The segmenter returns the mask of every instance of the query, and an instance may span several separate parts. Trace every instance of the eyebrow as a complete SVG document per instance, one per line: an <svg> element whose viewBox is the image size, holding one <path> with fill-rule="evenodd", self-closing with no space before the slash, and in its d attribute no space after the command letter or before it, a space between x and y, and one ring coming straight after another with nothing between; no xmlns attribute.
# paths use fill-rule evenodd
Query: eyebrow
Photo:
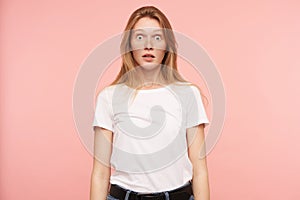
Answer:
<svg viewBox="0 0 300 200"><path fill-rule="evenodd" d="M141 31L144 32L146 31L143 29L133 29L133 32ZM151 32L162 32L162 29L156 29Z"/></svg>

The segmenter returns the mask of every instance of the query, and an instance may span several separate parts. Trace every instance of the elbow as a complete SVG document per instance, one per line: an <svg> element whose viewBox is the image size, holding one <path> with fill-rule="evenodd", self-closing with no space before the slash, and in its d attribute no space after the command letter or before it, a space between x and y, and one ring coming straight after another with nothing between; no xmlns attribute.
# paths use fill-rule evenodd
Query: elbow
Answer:
<svg viewBox="0 0 300 200"><path fill-rule="evenodd" d="M109 180L110 178L111 172L110 168L108 168L104 170L93 170L91 174L92 179L101 180Z"/></svg>
<svg viewBox="0 0 300 200"><path fill-rule="evenodd" d="M193 168L193 176L195 177L208 176L208 169L206 165L194 165Z"/></svg>
<svg viewBox="0 0 300 200"><path fill-rule="evenodd" d="M193 177L207 177L208 175L208 171L206 170L194 170L193 173Z"/></svg>

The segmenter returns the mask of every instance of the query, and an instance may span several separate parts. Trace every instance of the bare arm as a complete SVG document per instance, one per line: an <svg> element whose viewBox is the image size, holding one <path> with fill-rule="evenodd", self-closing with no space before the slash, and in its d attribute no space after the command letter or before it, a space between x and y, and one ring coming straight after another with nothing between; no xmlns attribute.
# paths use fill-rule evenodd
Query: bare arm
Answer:
<svg viewBox="0 0 300 200"><path fill-rule="evenodd" d="M205 140L204 132L204 128L203 124L200 124L200 125L192 127L187 129L187 139L189 147L188 151L189 155L189 157L193 166L193 179L192 181L195 200L209 200L210 198L208 172L206 161Z"/></svg>
<svg viewBox="0 0 300 200"><path fill-rule="evenodd" d="M90 185L91 183L90 192L90 200L106 200L106 197L108 193L111 170L110 165L110 160L112 148L112 137L113 133L110 131L106 129L99 127L95 127L94 140L94 154L93 167L91 176L91 180Z"/></svg>

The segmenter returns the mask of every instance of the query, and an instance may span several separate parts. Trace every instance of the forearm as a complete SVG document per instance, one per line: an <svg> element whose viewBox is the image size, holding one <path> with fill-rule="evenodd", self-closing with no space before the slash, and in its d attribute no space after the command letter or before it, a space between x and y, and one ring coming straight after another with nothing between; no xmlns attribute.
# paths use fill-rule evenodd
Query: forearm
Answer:
<svg viewBox="0 0 300 200"><path fill-rule="evenodd" d="M106 200L106 196L108 195L109 184L109 177L107 178L97 176L92 174L91 177L90 195L90 200Z"/></svg>
<svg viewBox="0 0 300 200"><path fill-rule="evenodd" d="M106 200L110 183L110 179L111 171L110 161L112 149L112 139L113 137L112 132L103 128L95 126L95 130L94 149L93 168L91 176L90 189L90 200Z"/></svg>
<svg viewBox="0 0 300 200"><path fill-rule="evenodd" d="M195 200L210 200L210 193L208 175L207 171L205 171L197 175L193 176L193 179L192 184L194 196Z"/></svg>
<svg viewBox="0 0 300 200"><path fill-rule="evenodd" d="M206 158L204 128L203 124L187 129L187 139L189 146L189 158L191 161L193 165L193 179L192 183L194 196L195 200L210 200L209 182L208 177L208 170L206 160Z"/></svg>

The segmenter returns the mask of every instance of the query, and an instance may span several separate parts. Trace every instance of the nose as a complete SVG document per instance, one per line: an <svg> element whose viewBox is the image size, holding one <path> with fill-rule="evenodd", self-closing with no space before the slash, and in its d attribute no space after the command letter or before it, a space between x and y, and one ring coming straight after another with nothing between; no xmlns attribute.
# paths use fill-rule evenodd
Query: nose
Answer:
<svg viewBox="0 0 300 200"><path fill-rule="evenodd" d="M145 42L145 50L151 50L149 49L153 50L153 46L150 38L148 37Z"/></svg>

